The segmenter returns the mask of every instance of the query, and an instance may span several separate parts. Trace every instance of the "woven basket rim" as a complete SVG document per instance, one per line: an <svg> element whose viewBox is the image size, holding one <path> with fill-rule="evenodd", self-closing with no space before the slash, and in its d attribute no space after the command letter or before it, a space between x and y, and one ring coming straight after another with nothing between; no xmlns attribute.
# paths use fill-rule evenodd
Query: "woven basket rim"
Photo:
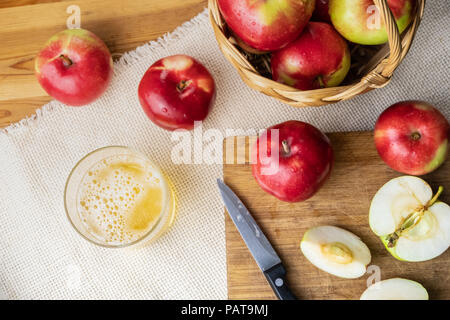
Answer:
<svg viewBox="0 0 450 320"><path fill-rule="evenodd" d="M229 39L226 34L226 24L219 10L217 0L208 0L208 7L210 18L218 45L225 57L235 68L245 83L250 87L295 107L320 106L345 100L374 89L384 87L389 83L394 72L406 55L410 48L422 18L426 0L416 0L415 12L412 21L405 31L400 35L393 15L389 8L386 0L373 0L378 9L386 27L388 37L388 41L384 46L367 64L359 82L340 86L304 91L282 84L260 75L257 71L245 57Z"/></svg>

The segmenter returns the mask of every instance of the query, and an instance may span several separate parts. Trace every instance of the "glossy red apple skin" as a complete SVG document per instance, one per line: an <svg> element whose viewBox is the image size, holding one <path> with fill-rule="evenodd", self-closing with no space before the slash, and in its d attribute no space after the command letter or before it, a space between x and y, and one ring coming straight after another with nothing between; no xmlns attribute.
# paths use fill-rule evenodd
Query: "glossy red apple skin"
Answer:
<svg viewBox="0 0 450 320"><path fill-rule="evenodd" d="M70 106L80 106L88 104L94 101L104 93L108 86L113 74L113 63L110 52L103 41L90 31L82 29L68 29L58 33L48 40L45 46L40 52L36 58L35 63L35 74L40 84L49 95L58 100Z"/></svg>
<svg viewBox="0 0 450 320"><path fill-rule="evenodd" d="M260 187L270 194L283 201L290 202L298 202L306 200L314 195L329 177L333 166L334 158L333 150L328 137L315 127L307 123L293 120L279 124L267 129L258 139L252 149L252 173ZM277 162L276 157L271 156L271 144L278 146L279 157ZM272 129L278 129L278 138L273 133ZM283 145L283 140L288 145L287 152ZM266 141L266 147L259 145ZM272 174L263 174L268 172Z"/></svg>
<svg viewBox="0 0 450 320"><path fill-rule="evenodd" d="M393 169L400 172L411 175L423 175L433 171L439 167L445 160L448 154L448 147L450 136L450 128L449 123L445 117L435 108L431 104L421 101L403 101L395 104L385 110L378 119L375 126L374 136L376 149L385 163Z"/></svg>
<svg viewBox="0 0 450 320"><path fill-rule="evenodd" d="M192 57L185 55L175 55L160 59L151 66L146 72L141 80L138 90L139 99L142 107L148 117L157 125L167 130L186 129L188 130L193 129L195 121L203 121L207 116L213 104L215 97L215 83L213 78L207 69L200 63Z"/></svg>
<svg viewBox="0 0 450 320"><path fill-rule="evenodd" d="M277 50L285 46L296 38L301 32L311 17L314 7L315 0L218 0L218 5L222 15L228 26L236 34L246 43L253 48L263 51L270 51Z"/></svg>
<svg viewBox="0 0 450 320"><path fill-rule="evenodd" d="M337 86L343 81L349 70L351 57L347 43L336 31L330 24L319 22L309 22L298 39L279 51L273 53L271 61L272 75L274 80L283 83L301 90L310 90L328 87Z"/></svg>
<svg viewBox="0 0 450 320"><path fill-rule="evenodd" d="M334 26L343 37L352 42L364 45L378 45L388 42L388 37L382 16L374 10L375 6L373 0L329 0L329 15ZM397 26L401 34L405 30L412 20L414 11L417 1L415 0L387 0L387 3L396 21ZM375 21L379 22L378 26Z"/></svg>
<svg viewBox="0 0 450 320"><path fill-rule="evenodd" d="M329 0L316 0L315 7L312 18L312 20L317 21L331 23L331 19L329 13Z"/></svg>

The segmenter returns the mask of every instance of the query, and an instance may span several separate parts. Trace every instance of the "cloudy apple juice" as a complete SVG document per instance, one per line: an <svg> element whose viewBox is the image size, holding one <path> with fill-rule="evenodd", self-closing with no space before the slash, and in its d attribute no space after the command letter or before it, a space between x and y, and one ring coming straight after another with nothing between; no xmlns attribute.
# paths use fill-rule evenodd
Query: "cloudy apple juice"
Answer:
<svg viewBox="0 0 450 320"><path fill-rule="evenodd" d="M164 232L173 222L175 205L173 192L167 180L156 166L145 157L126 148L120 147L110 147L95 151L82 160L75 168L69 179L66 192L66 206L69 217L80 233L95 243L107 246L124 246L136 243L145 238L154 239ZM84 165L87 161L89 165Z"/></svg>

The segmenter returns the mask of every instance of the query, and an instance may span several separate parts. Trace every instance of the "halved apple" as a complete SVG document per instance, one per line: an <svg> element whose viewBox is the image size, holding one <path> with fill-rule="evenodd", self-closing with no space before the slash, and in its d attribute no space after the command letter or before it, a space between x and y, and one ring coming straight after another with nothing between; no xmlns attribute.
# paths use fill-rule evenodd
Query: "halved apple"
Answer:
<svg viewBox="0 0 450 320"><path fill-rule="evenodd" d="M384 280L376 283L367 288L361 296L359 300L428 300L429 298L427 290L419 283L415 281L410 280L401 278L391 278L393 279Z"/></svg>
<svg viewBox="0 0 450 320"><path fill-rule="evenodd" d="M309 229L305 234L300 245L302 251L304 255L313 265L322 270L339 277L346 278L358 278L365 274L366 270L366 266L371 262L371 255L367 246L354 234L344 229L333 226L319 226Z"/></svg>
<svg viewBox="0 0 450 320"><path fill-rule="evenodd" d="M369 214L369 221L372 231L380 237L386 248L396 259L407 261L425 261L437 257L447 250L450 244L450 206L437 200L444 189L440 186L438 192L433 196L431 187L422 179L412 176L402 176L391 180L381 187L375 195L372 201Z"/></svg>

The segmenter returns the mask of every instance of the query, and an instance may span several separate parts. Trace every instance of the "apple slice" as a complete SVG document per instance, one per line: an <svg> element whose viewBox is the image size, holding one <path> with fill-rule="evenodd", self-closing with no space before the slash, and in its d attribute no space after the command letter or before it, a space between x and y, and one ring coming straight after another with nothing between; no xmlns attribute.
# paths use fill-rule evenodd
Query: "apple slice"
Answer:
<svg viewBox="0 0 450 320"><path fill-rule="evenodd" d="M391 278L393 279L384 280L376 283L367 288L361 296L360 300L428 300L429 298L427 290L419 283L415 281L410 280L401 278Z"/></svg>
<svg viewBox="0 0 450 320"><path fill-rule="evenodd" d="M342 278L358 278L365 274L366 270L366 266L371 262L371 255L367 246L354 234L344 229L332 226L319 226L309 229L305 234L300 245L302 251L305 257L314 265L318 268L329 273Z"/></svg>
<svg viewBox="0 0 450 320"><path fill-rule="evenodd" d="M437 194L433 196L431 187L422 179L412 176L402 176L389 181L376 193L372 201L369 214L369 221L372 231L379 236L389 252L397 259L408 261L425 261L437 257L447 250L450 244L450 206L436 200L444 189L440 187Z"/></svg>

